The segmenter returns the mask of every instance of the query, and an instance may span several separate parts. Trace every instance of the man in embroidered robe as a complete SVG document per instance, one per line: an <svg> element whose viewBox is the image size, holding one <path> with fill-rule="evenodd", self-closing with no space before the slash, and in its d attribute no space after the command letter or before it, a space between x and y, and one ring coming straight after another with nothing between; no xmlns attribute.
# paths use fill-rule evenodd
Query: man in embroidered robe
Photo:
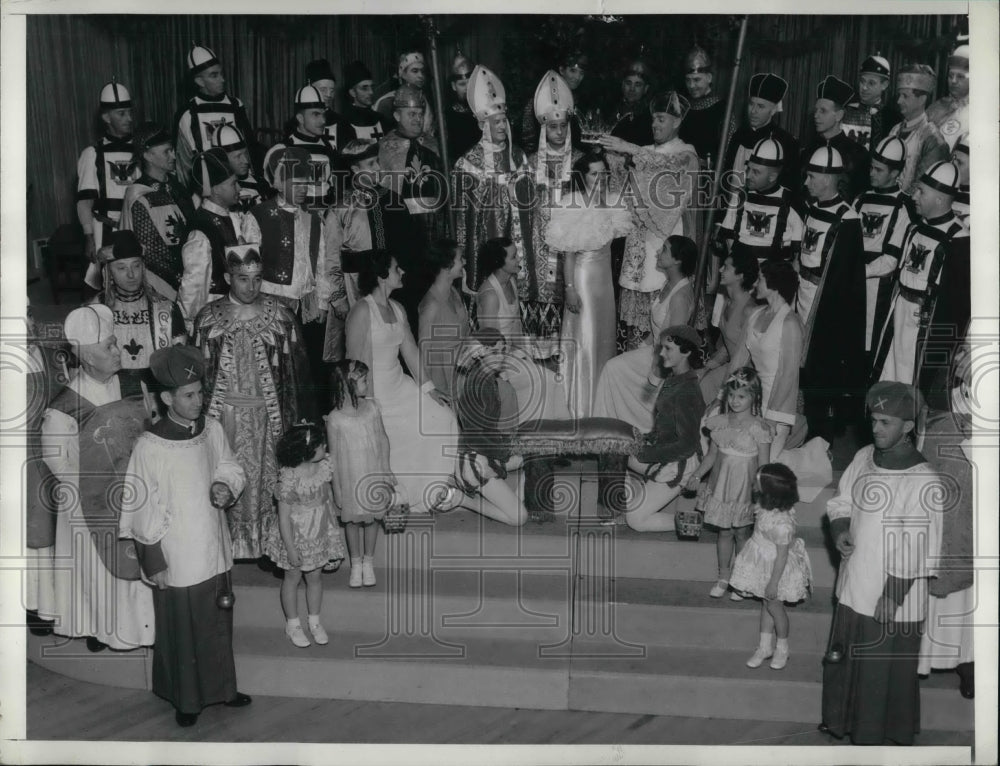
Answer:
<svg viewBox="0 0 1000 766"><path fill-rule="evenodd" d="M313 416L315 398L304 370L308 367L300 341L300 330L293 314L276 296L261 292L263 264L255 245L242 245L227 249L227 281L230 293L204 307L195 320L194 343L201 349L206 361L207 416L220 422L248 479L245 490L227 515L235 559L255 559L261 556L269 528L277 523L273 492L277 476L276 445L283 432L301 419Z"/></svg>
<svg viewBox="0 0 1000 766"><path fill-rule="evenodd" d="M549 223L553 206L559 205L570 192L573 165L585 154L571 144L570 123L574 113L573 92L561 76L550 70L543 77L536 88L534 99L535 115L541 126L537 152L528 156L529 169L533 172L535 187L535 209L532 218L534 263L522 261L525 271L517 275L522 305L522 322L530 334L553 338L560 334L565 288L563 275L565 255L549 247L545 240L545 233Z"/></svg>
<svg viewBox="0 0 1000 766"><path fill-rule="evenodd" d="M901 139L906 147L906 163L900 177L900 187L904 193L912 196L920 180L929 168L937 162L948 160L949 147L936 125L928 120L926 109L936 85L936 74L930 66L922 64L914 64L902 69L897 78L897 101L902 117L901 121L891 128L890 134Z"/></svg>
<svg viewBox="0 0 1000 766"><path fill-rule="evenodd" d="M829 74L817 87L817 96L813 110L813 121L815 132L810 141L803 141L802 162L806 165L820 147L831 147L837 151L843 162L844 170L839 174L840 182L839 194L847 202L851 202L869 186L869 154L865 148L845 134L842 123L846 112L846 104L853 98L854 92L849 84Z"/></svg>
<svg viewBox="0 0 1000 766"><path fill-rule="evenodd" d="M146 405L141 397L123 397L117 373L121 366L121 356L114 333L113 310L99 303L70 311L64 323L65 335L80 365L63 390L51 401L42 421L41 444L45 463L60 484L53 491L57 511L53 563L54 634L86 638L89 651L100 651L106 647L123 650L152 645L154 636L153 600L149 586L141 580L134 544L119 540L120 494L113 490L123 478L134 441L150 423Z"/></svg>
<svg viewBox="0 0 1000 766"><path fill-rule="evenodd" d="M512 142L506 110L506 93L496 74L478 64L470 77L468 92L469 105L482 126L482 140L456 162L453 173L454 203L457 245L466 263L465 292L474 294L488 274L480 273L479 249L488 239L507 236L515 246L518 263L518 287L522 317L534 315L537 319L555 313L551 306L553 296L542 292L537 281L537 255L533 222L534 184L528 173L528 157ZM543 329L541 321L524 322L526 333L537 334ZM545 297L551 310L544 313L538 305Z"/></svg>
<svg viewBox="0 0 1000 766"><path fill-rule="evenodd" d="M125 191L120 229L134 231L142 245L149 283L159 294L171 301L175 301L183 272L182 247L186 238L188 223L194 216L194 208L190 195L183 191L174 174L176 156L169 135L154 123L143 123L135 133L134 147L142 169L140 178Z"/></svg>
<svg viewBox="0 0 1000 766"><path fill-rule="evenodd" d="M308 378L310 373L318 391L327 391L327 379L322 358L326 320L331 294L326 261L323 221L319 213L302 209L313 178L309 152L302 147L290 146L269 155L270 169L278 192L276 196L253 209L244 219L242 233L243 242L257 244L262 262L263 292L275 296L296 315L302 327L302 341L308 355L309 370L302 373Z"/></svg>
<svg viewBox="0 0 1000 766"><path fill-rule="evenodd" d="M225 125L213 133L212 146L224 150L237 180L239 197L235 210L241 220L251 209L262 201L267 190L263 182L257 179L262 175L253 167L246 139L235 126Z"/></svg>
<svg viewBox="0 0 1000 766"><path fill-rule="evenodd" d="M856 99L847 104L842 125L843 132L850 138L869 151L877 147L890 130L900 119L899 109L888 99L891 70L888 60L877 53L863 60L860 68Z"/></svg>
<svg viewBox="0 0 1000 766"><path fill-rule="evenodd" d="M911 221L911 201L899 188L898 180L905 161L905 145L896 137L891 136L878 143L872 154L870 176L871 188L858 197L854 206L861 220L866 266L866 351L871 351L873 328L881 329L887 314L903 238Z"/></svg>
<svg viewBox="0 0 1000 766"><path fill-rule="evenodd" d="M336 197L334 170L337 157L337 148L326 131L326 104L319 91L311 85L306 85L296 92L294 104L296 127L282 142L274 145L264 158L265 180L275 188L279 188L271 170L276 166L276 161L272 159L280 156L286 147L297 147L309 153L308 168L310 182L307 187L303 204L306 210L314 212L321 216L325 215L327 209Z"/></svg>
<svg viewBox="0 0 1000 766"><path fill-rule="evenodd" d="M688 100L672 91L653 98L650 104L654 145L641 148L613 136L601 136L600 145L607 151L631 156L631 167L623 182L624 191L637 225L626 238L624 259L620 279L619 331L624 337L626 349L638 348L651 331L650 308L666 281L665 274L656 268L658 255L669 236L678 235L694 238L694 215L691 209L695 177L699 167L695 149L678 136L689 109ZM611 163L613 168L621 165L621 160Z"/></svg>
<svg viewBox="0 0 1000 766"><path fill-rule="evenodd" d="M158 349L172 345L187 342L187 331L182 314L177 304L158 295L147 285L141 245L133 232L125 230L112 233L108 243L98 254L105 273L105 287L99 301L109 307L114 313L114 332L121 355L121 368L118 374L122 397L146 395L150 415L159 416L154 399L157 388L156 382L149 370L149 358Z"/></svg>
<svg viewBox="0 0 1000 766"><path fill-rule="evenodd" d="M77 166L78 177L76 211L78 220L85 234L85 253L91 262L85 277L86 286L94 291L101 290L101 277L97 254L112 231L116 229L121 216L123 199L127 187L138 178L140 171L135 159L132 141L133 106L130 94L124 85L112 80L103 87L100 96L100 116L106 130L100 139L81 153Z"/></svg>
<svg viewBox="0 0 1000 766"><path fill-rule="evenodd" d="M959 138L969 132L970 125L969 106L969 46L964 44L957 47L948 59L948 95L937 100L927 108L927 119L937 127L950 149L954 148Z"/></svg>
<svg viewBox="0 0 1000 766"><path fill-rule="evenodd" d="M353 140L343 147L342 156L351 173L351 192L343 202L330 210L325 220L326 253L331 295L323 357L325 362L336 362L343 358L345 349L345 323L347 313L360 298L357 275L363 262L374 250L387 251L405 262L407 250L412 246L415 230L409 211L397 195L379 183L378 141L373 138Z"/></svg>
<svg viewBox="0 0 1000 766"><path fill-rule="evenodd" d="M866 385L864 339L865 315L865 261L860 221L856 212L840 195L841 176L847 171L836 148L824 147L816 150L806 167L806 190L811 199L805 218L799 261L799 284L795 308L804 324L802 366L800 381L810 432L832 441L834 430L843 419L837 415L856 412L859 419Z"/></svg>
<svg viewBox="0 0 1000 766"><path fill-rule="evenodd" d="M234 211L237 207L240 192L235 171L222 148L214 148L198 156L193 167L193 176L199 185L201 204L190 222L188 237L182 249L183 273L177 299L189 331L193 328L194 319L205 304L224 296L229 290L224 278L226 273L225 248L239 244L240 219Z"/></svg>
<svg viewBox="0 0 1000 766"><path fill-rule="evenodd" d="M174 140L176 144L178 177L186 187L190 182L190 173L196 154L211 148L214 133L226 125L235 126L243 136L245 141L252 141L254 134L242 101L238 98L228 95L222 66L215 54L207 47L194 45L187 57L188 76L194 85L195 94L177 116L174 122ZM250 153L253 157L257 147L250 145Z"/></svg>
<svg viewBox="0 0 1000 766"><path fill-rule="evenodd" d="M232 642L233 624L232 604L221 599L231 592L232 547L225 520L225 511L242 492L246 479L244 469L237 462L220 423L202 415L204 362L198 349L188 346L157 350L151 360L152 372L164 390L161 396L168 408L167 415L138 439L127 469L130 485L121 526L122 535L135 540L144 577L153 584L156 632L152 669L152 692L174 704L177 725L193 726L204 706L215 704L241 708L251 703L251 698L237 690Z"/></svg>
<svg viewBox="0 0 1000 766"><path fill-rule="evenodd" d="M917 219L908 229L901 247L900 263L890 312L881 330L871 378L915 384L933 409L947 409L950 392L949 363L965 338L971 314L971 277L969 232L952 210L952 203L959 186L959 170L948 161L933 166L918 182L913 198Z"/></svg>
<svg viewBox="0 0 1000 766"><path fill-rule="evenodd" d="M372 74L362 61L354 61L346 67L344 89L349 103L340 119L338 130L338 146L341 151L353 140L362 139L379 139L388 133L393 127L393 121L375 111L372 107L374 100L374 86Z"/></svg>
<svg viewBox="0 0 1000 766"><path fill-rule="evenodd" d="M913 444L914 427L922 404L914 387L892 381L873 385L866 397L874 443L859 450L839 481L838 495L826 503L831 533L841 557L836 589L837 599L823 671L822 730L839 738L848 736L854 745L912 745L920 727L920 684L917 673L921 636L927 611L928 586L936 574L941 537L941 480Z"/></svg>

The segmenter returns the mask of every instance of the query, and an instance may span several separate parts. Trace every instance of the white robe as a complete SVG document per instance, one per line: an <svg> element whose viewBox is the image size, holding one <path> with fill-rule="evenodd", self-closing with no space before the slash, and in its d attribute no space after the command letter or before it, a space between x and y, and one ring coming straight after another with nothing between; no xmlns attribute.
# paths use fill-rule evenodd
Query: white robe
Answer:
<svg viewBox="0 0 1000 766"><path fill-rule="evenodd" d="M140 580L130 581L117 578L106 568L93 542L79 505L79 446L77 421L64 413L49 408L45 413L42 426L42 442L46 463L54 475L68 487L54 492L58 509L51 595L53 611L55 621L54 632L58 635L73 637L93 636L114 649L124 650L153 645L155 624L151 588ZM100 383L82 371L66 386L98 407L121 399L119 380L114 376L106 383Z"/></svg>

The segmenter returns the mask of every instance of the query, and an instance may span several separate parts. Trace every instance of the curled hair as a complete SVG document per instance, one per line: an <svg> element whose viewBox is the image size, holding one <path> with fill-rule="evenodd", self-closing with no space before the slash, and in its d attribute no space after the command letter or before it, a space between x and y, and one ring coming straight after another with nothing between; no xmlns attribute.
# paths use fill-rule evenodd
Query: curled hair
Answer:
<svg viewBox="0 0 1000 766"><path fill-rule="evenodd" d="M435 277L443 271L452 267L456 261L460 257L456 250L458 244L455 240L447 238L438 238L432 242L426 252L424 260L426 264L428 274Z"/></svg>
<svg viewBox="0 0 1000 766"><path fill-rule="evenodd" d="M303 422L289 428L279 440L276 446L276 458L280 467L295 467L309 461L313 458L320 447L325 446L326 440L325 431L320 426L310 422Z"/></svg>
<svg viewBox="0 0 1000 766"><path fill-rule="evenodd" d="M760 415L762 410L762 383L759 375L753 367L746 366L736 370L723 382L722 412L728 412L728 394L732 391L746 389L750 391L752 400L751 411L752 415Z"/></svg>
<svg viewBox="0 0 1000 766"><path fill-rule="evenodd" d="M780 463L769 463L760 467L757 473L757 480L758 488L754 489L753 499L761 509L790 511L799 500L797 485L797 477L790 468Z"/></svg>
<svg viewBox="0 0 1000 766"><path fill-rule="evenodd" d="M585 176L589 173L591 165L599 162L603 164L606 171L609 170L607 160L603 152L586 153L575 161L572 166L571 173L571 190L575 192L582 192L585 188Z"/></svg>
<svg viewBox="0 0 1000 766"><path fill-rule="evenodd" d="M697 264L698 254L697 246L693 240L688 237L680 235L672 235L667 238L667 243L670 248L671 256L679 262L681 272L685 277L689 277L693 275Z"/></svg>
<svg viewBox="0 0 1000 766"><path fill-rule="evenodd" d="M743 289L748 291L752 289L757 280L760 273L760 269L757 257L747 246L741 243L736 243L727 258L731 260L735 273L741 276L740 284Z"/></svg>
<svg viewBox="0 0 1000 766"><path fill-rule="evenodd" d="M760 267L760 274L765 280L769 289L776 290L779 294L789 305L793 305L798 288L799 277L790 263L773 261L765 261Z"/></svg>
<svg viewBox="0 0 1000 766"><path fill-rule="evenodd" d="M342 408L347 399L350 399L352 406L356 408L358 404L357 382L368 374L369 368L363 361L346 358L333 365L331 376L331 393L332 409L337 410Z"/></svg>
<svg viewBox="0 0 1000 766"><path fill-rule="evenodd" d="M701 369L704 365L704 349L703 345L696 345L687 339L676 335L669 335L665 329L661 334L659 340L660 348L665 342L670 341L677 345L680 352L687 355L689 365L691 369Z"/></svg>
<svg viewBox="0 0 1000 766"><path fill-rule="evenodd" d="M373 250L368 258L363 259L359 267L358 280L359 292L364 296L371 294L378 285L379 278L387 280L393 256L388 250Z"/></svg>
<svg viewBox="0 0 1000 766"><path fill-rule="evenodd" d="M480 277L483 280L504 265L507 257L506 249L513 244L509 237L495 237L486 240L480 247L478 252Z"/></svg>

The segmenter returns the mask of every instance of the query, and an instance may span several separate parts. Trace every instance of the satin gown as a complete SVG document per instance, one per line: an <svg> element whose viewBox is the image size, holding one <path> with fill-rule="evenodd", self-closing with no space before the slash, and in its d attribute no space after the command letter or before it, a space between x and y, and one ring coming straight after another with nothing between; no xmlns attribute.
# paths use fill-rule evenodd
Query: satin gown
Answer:
<svg viewBox="0 0 1000 766"><path fill-rule="evenodd" d="M616 355L616 310L611 268L610 241L598 250L577 252L572 281L580 298L580 306L577 313L564 308L561 345L565 358L565 368L568 372L570 394L569 403L572 414L577 418L590 417L594 411L594 401L598 382L607 362Z"/></svg>
<svg viewBox="0 0 1000 766"><path fill-rule="evenodd" d="M647 377L652 370L659 343L655 342L614 357L607 363L597 385L594 412L595 416L616 418L629 423L646 433L653 429L653 411L658 391L648 391ZM650 310L650 320L653 338L658 340L659 334L665 327L671 312L671 303L684 290L691 292L690 280L685 277L677 282L666 296L652 303Z"/></svg>
<svg viewBox="0 0 1000 766"><path fill-rule="evenodd" d="M427 511L448 477L453 474L456 467L455 451L458 443L458 423L452 411L439 404L426 393L422 393L413 378L404 373L398 358L407 320L404 310L397 302L389 300L396 319L391 323L386 322L371 295L364 297L369 302L372 365L371 370L373 394L381 409L383 422L390 446L389 460L391 468L413 511Z"/></svg>

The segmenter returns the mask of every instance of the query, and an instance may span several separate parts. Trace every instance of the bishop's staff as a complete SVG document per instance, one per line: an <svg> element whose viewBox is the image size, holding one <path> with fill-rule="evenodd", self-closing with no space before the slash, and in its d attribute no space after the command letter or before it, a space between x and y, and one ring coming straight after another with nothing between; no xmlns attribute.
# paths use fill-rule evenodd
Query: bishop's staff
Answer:
<svg viewBox="0 0 1000 766"><path fill-rule="evenodd" d="M440 34L434 16L429 15L421 17L427 31L431 61L433 90L435 98L435 108L438 130L440 154L446 173L450 174L452 166L448 148L448 140L444 109L444 99L445 95L441 82L437 43ZM453 234L456 229L451 203L451 193L446 196L445 204L447 205L449 234Z"/></svg>

